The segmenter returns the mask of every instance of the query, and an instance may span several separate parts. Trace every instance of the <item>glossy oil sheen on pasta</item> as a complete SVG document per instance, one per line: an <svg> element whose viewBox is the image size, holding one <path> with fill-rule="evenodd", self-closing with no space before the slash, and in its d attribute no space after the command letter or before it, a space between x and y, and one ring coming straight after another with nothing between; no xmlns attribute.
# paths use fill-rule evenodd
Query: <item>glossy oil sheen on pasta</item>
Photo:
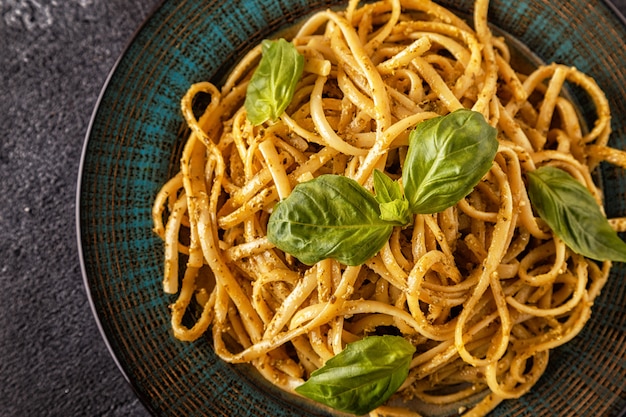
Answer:
<svg viewBox="0 0 626 417"><path fill-rule="evenodd" d="M486 395L463 415L483 416L505 399L518 398L532 387L547 367L549 351L576 336L591 314L591 307L609 274L610 262L594 262L572 252L534 215L526 188L525 173L545 165L559 166L585 185L601 204L601 191L593 182L592 170L603 160L624 166L624 154L607 146L610 129L610 110L604 95L591 78L573 68L551 63L523 76L511 68L509 47L490 31L487 22L488 1L477 0L473 20L469 23L431 1L393 0L361 5L352 0L344 10L319 12L305 21L291 41L305 58L304 71L290 105L277 121L251 126L243 105L248 81L260 58L260 46L244 57L220 89L205 81L191 86L182 101L183 114L191 132L183 151L180 173L166 183L156 199L153 211L155 230L165 241L164 291L179 296L171 307L173 335L186 342L211 331L216 353L228 363L251 362L265 378L290 392L349 343L378 332L402 335L416 346L408 377L391 404L378 407L370 415L418 415L399 408L405 398L436 404L458 403L482 391ZM441 213L415 216L410 227L396 227L384 248L361 266L346 266L329 259L308 267L271 245L265 231L272 207L300 182L328 173L344 175L371 189L373 169L381 169L393 178L400 178L410 131L421 122L462 108L478 111L498 130L499 147L491 169L473 191L457 204ZM596 109L597 118L586 131L572 103L561 94L567 82L587 92ZM195 117L191 105L200 93L210 95L210 103L199 118ZM190 308L196 312L193 324L182 318ZM614 227L622 228L623 220L613 220Z"/></svg>

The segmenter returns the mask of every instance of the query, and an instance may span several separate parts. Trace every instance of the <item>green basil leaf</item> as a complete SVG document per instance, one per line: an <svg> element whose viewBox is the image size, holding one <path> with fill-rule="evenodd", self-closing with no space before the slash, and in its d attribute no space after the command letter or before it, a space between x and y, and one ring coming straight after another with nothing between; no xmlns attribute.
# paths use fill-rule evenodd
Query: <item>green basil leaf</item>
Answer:
<svg viewBox="0 0 626 417"><path fill-rule="evenodd" d="M378 169L375 169L373 175L375 195L376 198L379 203L385 203L404 198L404 195L399 183L395 181Z"/></svg>
<svg viewBox="0 0 626 417"><path fill-rule="evenodd" d="M381 213L380 218L385 221L398 226L405 226L411 223L412 219L412 216L410 212L408 202L405 198L401 200L395 200L390 202L384 203L379 204Z"/></svg>
<svg viewBox="0 0 626 417"><path fill-rule="evenodd" d="M388 221L396 225L403 226L410 224L412 218L408 203L398 182L393 180L382 172L376 169L373 174L375 195L376 200L380 203L381 219Z"/></svg>
<svg viewBox="0 0 626 417"><path fill-rule="evenodd" d="M357 182L347 177L336 175L323 175L317 178L297 185L289 196L276 205L269 219L267 234L268 240L284 251L294 256L305 264L313 264L321 260L329 258L335 259L344 264L353 266L362 264L377 253L389 239L393 229L393 225L381 219L379 205L374 196Z"/></svg>
<svg viewBox="0 0 626 417"><path fill-rule="evenodd" d="M266 40L262 41L262 57L258 66L252 76L248 86L244 105L246 109L248 120L254 125L259 125L268 120L275 121L282 114L293 98L296 85L302 75L304 64L304 58L297 50L293 44L283 39L275 41Z"/></svg>
<svg viewBox="0 0 626 417"><path fill-rule="evenodd" d="M550 166L543 166L534 171L527 173L529 197L533 206L539 215L565 244L575 252L592 259L626 262L626 243L620 239L616 232L610 225L590 191L564 170Z"/></svg>
<svg viewBox="0 0 626 417"><path fill-rule="evenodd" d="M403 171L403 181L404 189L411 211L415 213L428 214L436 213L454 205L472 191L474 187L490 169L498 148L497 130L489 125L480 113L465 109L461 109L444 116L435 118L419 123L409 136L409 147Z"/></svg>
<svg viewBox="0 0 626 417"><path fill-rule="evenodd" d="M342 352L327 361L323 367L313 372L310 378L302 385L294 389L300 394L338 410L359 415L365 414L383 404L402 384L407 378L412 357L416 349L411 343L399 336L392 336L387 335L365 337L359 341L348 344Z"/></svg>

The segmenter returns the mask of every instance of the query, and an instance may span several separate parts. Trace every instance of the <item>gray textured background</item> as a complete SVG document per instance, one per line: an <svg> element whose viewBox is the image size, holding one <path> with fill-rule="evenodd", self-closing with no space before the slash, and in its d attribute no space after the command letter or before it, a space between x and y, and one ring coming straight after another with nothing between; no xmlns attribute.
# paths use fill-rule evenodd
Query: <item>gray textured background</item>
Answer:
<svg viewBox="0 0 626 417"><path fill-rule="evenodd" d="M149 416L121 376L102 341L91 313L83 285L77 253L75 233L75 194L81 148L93 108L108 73L134 32L160 0L0 0L0 416ZM613 0L617 7L626 13L626 0Z"/></svg>
<svg viewBox="0 0 626 417"><path fill-rule="evenodd" d="M106 349L92 316L83 285L77 254L75 231L75 195L80 155L91 113L108 73L134 32L159 0L0 0L0 215L0 416L149 416L122 377Z"/></svg>

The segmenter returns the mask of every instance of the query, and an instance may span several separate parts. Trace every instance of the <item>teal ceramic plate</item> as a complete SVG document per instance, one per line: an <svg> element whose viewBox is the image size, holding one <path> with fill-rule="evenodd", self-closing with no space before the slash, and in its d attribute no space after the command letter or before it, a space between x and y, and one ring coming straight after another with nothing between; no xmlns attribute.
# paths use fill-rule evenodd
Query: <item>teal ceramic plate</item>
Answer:
<svg viewBox="0 0 626 417"><path fill-rule="evenodd" d="M158 189L177 169L183 125L178 103L190 84L202 80L218 81L243 53L268 36L297 22L302 16L340 2L328 0L170 0L160 5L143 25L111 73L95 111L85 144L78 189L78 237L85 281L97 321L119 367L147 408L156 416L324 416L333 414L268 386L245 366L229 366L215 357L208 339L186 344L172 338L169 328L168 306L173 300L161 291L162 245L151 229L151 204ZM618 264L594 308L593 317L579 337L551 354L549 367L537 386L522 399L503 403L493 412L493 416L616 416L626 404L626 266ZM600 1L493 0L490 9L490 21L522 42L546 62L556 61L577 67L595 78L608 95L614 114L612 144L624 149L626 141L626 29L610 8ZM626 175L607 167L602 171L609 216L626 215ZM441 0L442 4L466 14L471 13L472 0ZM580 99L581 108L588 108L588 103Z"/></svg>

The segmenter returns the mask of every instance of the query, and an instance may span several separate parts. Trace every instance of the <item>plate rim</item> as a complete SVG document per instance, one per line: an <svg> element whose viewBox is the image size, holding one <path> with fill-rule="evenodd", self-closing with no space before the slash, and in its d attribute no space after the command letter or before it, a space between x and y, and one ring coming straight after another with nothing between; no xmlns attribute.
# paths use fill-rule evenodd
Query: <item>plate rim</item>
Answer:
<svg viewBox="0 0 626 417"><path fill-rule="evenodd" d="M151 415L156 416L156 411L152 405L139 390L134 380L121 362L106 333L96 306L93 290L90 284L86 264L81 223L82 219L81 200L86 161L93 131L104 98L122 62L125 58L141 32L146 28L151 20L168 0L159 0L134 29L131 34L125 41L114 62L111 66L102 84L90 115L89 122L83 139L77 175L77 180L75 190L75 226L77 249L83 285L91 313L101 338L110 356L125 382L131 389L142 405Z"/></svg>

